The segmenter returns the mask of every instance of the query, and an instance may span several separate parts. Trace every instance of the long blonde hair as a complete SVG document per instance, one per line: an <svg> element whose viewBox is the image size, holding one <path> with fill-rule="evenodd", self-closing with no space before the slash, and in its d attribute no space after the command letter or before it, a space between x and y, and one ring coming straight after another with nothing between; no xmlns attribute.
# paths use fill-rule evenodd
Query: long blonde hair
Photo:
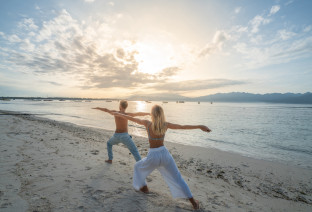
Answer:
<svg viewBox="0 0 312 212"><path fill-rule="evenodd" d="M153 134L158 135L156 136L164 135L167 129L167 127L164 112L161 106L157 105L154 105L152 108L151 113L152 123L151 127L153 132Z"/></svg>

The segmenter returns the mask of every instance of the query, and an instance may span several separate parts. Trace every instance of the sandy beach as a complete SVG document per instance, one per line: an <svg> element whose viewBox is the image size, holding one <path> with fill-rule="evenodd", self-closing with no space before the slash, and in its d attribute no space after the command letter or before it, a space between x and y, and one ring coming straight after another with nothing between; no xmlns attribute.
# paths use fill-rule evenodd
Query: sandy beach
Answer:
<svg viewBox="0 0 312 212"><path fill-rule="evenodd" d="M132 186L133 168L135 161L129 153L128 149L121 145L113 147L114 155L114 160L112 165L103 162L107 158L106 141L113 135L112 131L74 125L69 123L59 122L30 115L23 115L7 111L0 111L0 131L1 135L0 150L0 211L36 211L40 212L59 211L192 211L191 204L186 200L172 198L169 189L156 169L147 179L151 193L147 195L134 190ZM212 149L180 145L166 141L166 145L173 156L185 180L188 184L195 198L199 200L201 205L201 211L312 211L312 170L280 163L254 159L235 154ZM141 156L145 157L148 151L148 143L146 138L132 136L139 149Z"/></svg>

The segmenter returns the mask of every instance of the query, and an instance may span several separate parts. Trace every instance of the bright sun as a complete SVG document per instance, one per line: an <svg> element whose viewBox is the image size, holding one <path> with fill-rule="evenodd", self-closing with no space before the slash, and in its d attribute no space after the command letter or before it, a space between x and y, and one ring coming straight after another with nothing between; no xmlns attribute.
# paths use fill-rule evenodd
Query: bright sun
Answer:
<svg viewBox="0 0 312 212"><path fill-rule="evenodd" d="M135 57L139 64L138 69L138 71L145 73L151 74L155 74L162 71L164 68L169 67L174 65L175 61L172 59L174 55L174 51L171 45L170 45L157 42L148 42L150 43L142 42L137 42L134 47L137 52L138 50L138 55L137 53Z"/></svg>

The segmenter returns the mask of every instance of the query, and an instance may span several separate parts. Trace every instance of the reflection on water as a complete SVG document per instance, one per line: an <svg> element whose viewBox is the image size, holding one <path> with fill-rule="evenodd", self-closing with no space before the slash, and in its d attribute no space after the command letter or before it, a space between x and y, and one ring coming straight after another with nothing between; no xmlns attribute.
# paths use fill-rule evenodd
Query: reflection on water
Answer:
<svg viewBox="0 0 312 212"><path fill-rule="evenodd" d="M135 105L136 103L135 110L138 112L149 112L151 111L147 111L147 103L144 101L134 101Z"/></svg>

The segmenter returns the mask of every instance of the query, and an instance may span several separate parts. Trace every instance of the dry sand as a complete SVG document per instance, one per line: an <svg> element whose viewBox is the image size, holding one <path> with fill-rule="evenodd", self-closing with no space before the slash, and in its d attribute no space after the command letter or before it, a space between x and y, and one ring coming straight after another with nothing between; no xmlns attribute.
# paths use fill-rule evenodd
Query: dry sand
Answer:
<svg viewBox="0 0 312 212"><path fill-rule="evenodd" d="M0 111L0 131L1 135L0 150L0 211L90 211L192 211L191 205L187 200L173 199L167 186L156 169L147 179L151 193L146 195L133 189L132 184L133 168L135 161L124 146L114 146L114 160L112 165L103 162L107 157L106 142L114 132L99 129L79 126L28 115L8 115L9 111ZM166 142L166 146L172 154L184 178L188 184L195 198L199 200L201 205L201 211L312 211L312 170L266 161L253 159L235 154L211 149L187 146ZM132 136L141 154L144 158L148 150L148 143L146 138Z"/></svg>

